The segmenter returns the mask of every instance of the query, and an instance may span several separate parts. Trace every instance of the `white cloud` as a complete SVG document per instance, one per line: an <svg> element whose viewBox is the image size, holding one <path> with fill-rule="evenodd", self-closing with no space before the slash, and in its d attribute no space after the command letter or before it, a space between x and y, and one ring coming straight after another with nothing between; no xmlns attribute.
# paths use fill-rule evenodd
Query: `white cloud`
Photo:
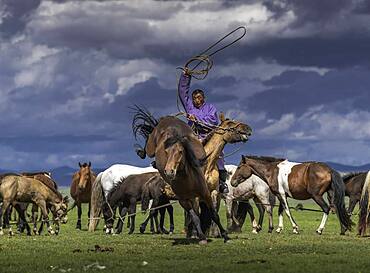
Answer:
<svg viewBox="0 0 370 273"><path fill-rule="evenodd" d="M263 135L270 136L275 136L279 137L279 134L284 133L285 135L294 124L296 120L295 115L291 113L289 114L283 114L281 118L270 125L266 127L259 130L259 133Z"/></svg>

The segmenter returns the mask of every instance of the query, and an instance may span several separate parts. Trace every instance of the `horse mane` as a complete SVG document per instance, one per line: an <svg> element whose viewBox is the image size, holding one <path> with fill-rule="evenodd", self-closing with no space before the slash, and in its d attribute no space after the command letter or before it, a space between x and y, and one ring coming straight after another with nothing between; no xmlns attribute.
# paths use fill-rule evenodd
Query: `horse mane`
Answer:
<svg viewBox="0 0 370 273"><path fill-rule="evenodd" d="M148 139L149 135L153 132L154 128L158 125L158 121L147 109L143 107L139 107L139 106L135 104L134 107L129 108L134 111L134 115L132 123L132 129L136 140L138 136L142 136L146 141Z"/></svg>
<svg viewBox="0 0 370 273"><path fill-rule="evenodd" d="M45 174L49 175L49 172L43 171L39 171L41 172L22 172L21 175L26 176L32 176L41 175L45 175Z"/></svg>
<svg viewBox="0 0 370 273"><path fill-rule="evenodd" d="M259 156L249 155L244 156L247 158L253 159L260 160L273 163L274 162L287 160L283 158L277 158L269 156Z"/></svg>
<svg viewBox="0 0 370 273"><path fill-rule="evenodd" d="M205 163L207 159L207 157L200 159L197 158L189 140L185 137L178 135L180 134L174 133L174 135L170 137L165 141L164 145L165 149L179 142L184 148L185 152L185 156L190 165L195 168L202 167Z"/></svg>
<svg viewBox="0 0 370 273"><path fill-rule="evenodd" d="M345 174L342 178L344 183L348 183L350 179L361 174L365 174L367 172L351 172L347 174Z"/></svg>

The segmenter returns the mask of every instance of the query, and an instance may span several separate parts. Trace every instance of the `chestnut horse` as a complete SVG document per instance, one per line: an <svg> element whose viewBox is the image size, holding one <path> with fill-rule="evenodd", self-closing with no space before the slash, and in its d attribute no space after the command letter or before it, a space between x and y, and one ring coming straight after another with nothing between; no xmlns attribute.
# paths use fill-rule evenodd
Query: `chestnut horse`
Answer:
<svg viewBox="0 0 370 273"><path fill-rule="evenodd" d="M76 225L76 229L81 229L81 216L82 212L81 203L88 203L88 219L90 215L92 185L96 177L95 173L91 169L91 162L82 164L79 162L79 170L73 174L71 188L70 186L70 191L71 197L75 200L73 205L70 210L76 206L77 206L78 210L77 214L78 214L77 224Z"/></svg>
<svg viewBox="0 0 370 273"><path fill-rule="evenodd" d="M150 158L155 158L156 167L164 180L171 185L171 188L178 198L180 204L190 216L198 234L200 240L199 244L207 244L207 239L203 231L208 229L212 220L216 223L225 242L229 240L227 233L221 224L219 216L213 205L211 195L207 185L202 167L206 158L204 148L191 129L186 123L179 119L172 116L163 117L158 121L149 113L138 108L133 120L133 129L135 136L140 135L146 139L145 152ZM195 200L198 196L200 200L201 216L198 216ZM192 225L189 225L187 237L191 236L192 232Z"/></svg>
<svg viewBox="0 0 370 273"><path fill-rule="evenodd" d="M286 197L289 197L300 200L306 200L311 198L320 206L324 213L321 223L316 232L322 234L330 209L329 205L323 200L323 194L327 191L329 200L333 197L335 207L342 228L341 233L342 235L348 228L350 231L352 223L345 207L344 197L345 193L345 187L342 179L338 172L332 169L326 164L319 162L313 162L295 163L282 159L267 157L247 156L249 157L242 156L242 159L231 181L232 186L236 186L241 182L248 178L253 174L257 175L262 179L267 182L271 190L278 198L280 202L279 213L279 225L277 230L278 234L283 229L282 214L284 209L293 227L293 233L298 233L298 226L291 215Z"/></svg>

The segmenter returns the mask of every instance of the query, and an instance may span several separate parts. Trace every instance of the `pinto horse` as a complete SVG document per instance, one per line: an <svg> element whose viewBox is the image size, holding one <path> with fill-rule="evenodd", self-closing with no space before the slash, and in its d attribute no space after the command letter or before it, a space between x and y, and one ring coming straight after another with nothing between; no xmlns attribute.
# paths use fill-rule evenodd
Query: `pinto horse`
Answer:
<svg viewBox="0 0 370 273"><path fill-rule="evenodd" d="M369 200L370 194L370 171L366 173L365 181L362 190L360 204L359 202L360 210L359 215L358 230L358 234L362 236L366 236L366 231L370 223L370 217L369 219L370 211L370 204Z"/></svg>
<svg viewBox="0 0 370 273"><path fill-rule="evenodd" d="M346 210L344 201L345 189L343 181L339 173L332 169L324 163L316 162L293 163L283 159L268 157L247 156L242 156L242 159L231 181L232 186L236 186L242 181L248 178L253 174L257 175L262 179L267 182L271 190L278 198L280 202L279 213L279 225L277 231L279 234L283 228L283 219L282 212L285 211L293 227L293 233L298 233L298 226L291 215L288 204L287 197L289 197L300 200L306 200L311 198L320 206L324 213L321 223L316 232L321 235L329 214L330 208L323 198L323 194L327 191L329 199L333 198L339 220L342 228L341 234L345 233L346 229L350 230L352 223Z"/></svg>
<svg viewBox="0 0 370 273"><path fill-rule="evenodd" d="M171 188L178 198L180 204L190 216L198 234L200 244L207 244L207 239L204 233L210 226L212 220L216 223L225 242L229 240L226 230L222 227L219 216L213 205L211 195L207 185L202 167L206 158L204 148L191 129L186 123L176 117L170 116L163 117L158 121L149 113L138 108L133 121L133 130L136 137L139 133L146 139L145 152L150 158L155 158L156 167L164 180L171 185ZM200 199L201 216L198 216L195 200L198 196ZM191 236L192 232L192 225L189 225L187 237Z"/></svg>
<svg viewBox="0 0 370 273"><path fill-rule="evenodd" d="M91 162L82 164L79 162L79 170L73 174L70 190L71 197L75 200L73 206L68 210L72 210L76 205L78 209L78 219L76 225L76 229L81 229L81 216L82 212L81 203L88 203L88 217L90 216L91 200L91 195L92 185L96 177L95 173L91 169Z"/></svg>
<svg viewBox="0 0 370 273"><path fill-rule="evenodd" d="M152 172L157 172L156 168L150 167L139 167L130 165L122 164L114 164L102 172L98 174L93 184L91 196L91 209L90 218L89 231L94 232L98 223L98 220L103 208L107 201L108 196L116 186L122 182L126 178L131 175L147 173Z"/></svg>

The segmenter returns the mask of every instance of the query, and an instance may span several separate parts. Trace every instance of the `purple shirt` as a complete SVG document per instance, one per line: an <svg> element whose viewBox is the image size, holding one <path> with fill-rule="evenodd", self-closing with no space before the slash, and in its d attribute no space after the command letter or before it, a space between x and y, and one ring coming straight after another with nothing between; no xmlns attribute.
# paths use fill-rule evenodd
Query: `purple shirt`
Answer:
<svg viewBox="0 0 370 273"><path fill-rule="evenodd" d="M187 113L193 115L200 121L207 124L214 125L218 125L219 121L216 109L214 105L205 102L200 108L196 108L193 104L192 98L189 94L190 84L191 80L191 76L186 75L182 74L180 78L179 85L179 92L180 98L184 106ZM203 128L200 131L200 138L204 138L206 134L209 130ZM189 121L189 125L193 125L193 121Z"/></svg>
<svg viewBox="0 0 370 273"><path fill-rule="evenodd" d="M193 104L192 98L189 94L191 78L191 76L182 73L179 82L179 92L180 98L184 106L187 113L193 115L200 121L207 124L214 125L218 125L219 121L216 109L214 105L205 102L200 108L196 108ZM203 139L209 131L208 129L202 128L198 126L199 138ZM221 153L221 156L217 163L219 170L225 170L224 164L223 153ZM192 126L194 122L188 121L189 125Z"/></svg>

